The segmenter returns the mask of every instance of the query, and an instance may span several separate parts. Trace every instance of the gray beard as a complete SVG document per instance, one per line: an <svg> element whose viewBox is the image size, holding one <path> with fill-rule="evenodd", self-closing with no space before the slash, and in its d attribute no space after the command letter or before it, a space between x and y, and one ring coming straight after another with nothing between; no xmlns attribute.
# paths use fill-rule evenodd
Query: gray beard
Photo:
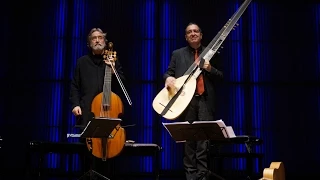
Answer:
<svg viewBox="0 0 320 180"><path fill-rule="evenodd" d="M97 46L92 46L92 49L95 51L102 51L104 48L104 46L96 45Z"/></svg>

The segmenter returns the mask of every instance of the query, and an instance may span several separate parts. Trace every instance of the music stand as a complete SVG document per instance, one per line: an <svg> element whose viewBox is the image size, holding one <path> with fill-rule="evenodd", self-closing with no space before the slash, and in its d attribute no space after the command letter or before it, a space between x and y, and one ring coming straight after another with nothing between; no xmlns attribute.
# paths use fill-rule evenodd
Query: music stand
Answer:
<svg viewBox="0 0 320 180"><path fill-rule="evenodd" d="M122 120L117 118L95 118L91 120L90 120L86 126L83 131L80 135L81 138L108 138L113 130ZM79 178L78 180L86 180L88 177L90 180L93 179L97 180L101 179L106 180L110 180L110 179L106 177L91 169Z"/></svg>
<svg viewBox="0 0 320 180"><path fill-rule="evenodd" d="M191 124L188 122L162 123L167 130L173 139L177 142L193 141L210 140L225 141L228 137L225 131L225 127L220 127L218 123L214 121L196 121ZM207 175L212 175L220 179L220 180L224 180L224 178L223 178L215 173L214 173L208 169L207 170L207 171L200 179Z"/></svg>

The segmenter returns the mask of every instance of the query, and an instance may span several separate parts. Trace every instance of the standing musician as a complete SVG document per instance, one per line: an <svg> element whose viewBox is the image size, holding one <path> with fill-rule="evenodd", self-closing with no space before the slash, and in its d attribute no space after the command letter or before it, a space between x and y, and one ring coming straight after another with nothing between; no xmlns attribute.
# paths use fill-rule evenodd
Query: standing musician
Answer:
<svg viewBox="0 0 320 180"><path fill-rule="evenodd" d="M73 77L71 82L70 99L72 106L72 113L76 116L78 120L77 125L85 126L94 116L91 109L91 104L93 100L97 95L103 91L105 71L106 66L113 66L117 72L121 80L125 80L124 74L119 60L115 61L113 57L108 56L107 62L103 56L105 51L107 42L106 35L100 28L92 28L87 37L87 45L89 50L88 54L81 57L77 59L76 65ZM93 156L89 158L92 163L92 169L98 172L103 175L106 175L106 163L100 159ZM111 88L113 92L117 91L119 87L114 75L115 73L113 68L112 71L112 84Z"/></svg>
<svg viewBox="0 0 320 180"><path fill-rule="evenodd" d="M218 65L218 58L217 54L210 60L206 58L201 68L203 69L201 73L198 77L199 83L197 82L197 87L193 97L189 104L179 118L179 120L192 122L205 120L208 121L215 120L215 83L219 80L223 78L223 74ZM185 38L188 43L187 46L173 51L170 63L163 77L165 81L165 87L169 90L175 87L175 79L181 77L185 73L195 60L205 48L201 43L203 34L199 26L194 23L189 23L185 30ZM187 180L196 180L200 179L203 180L207 179L208 162L207 153L209 142L208 140L204 141L189 141L185 142L183 163ZM202 90L200 84L202 83Z"/></svg>

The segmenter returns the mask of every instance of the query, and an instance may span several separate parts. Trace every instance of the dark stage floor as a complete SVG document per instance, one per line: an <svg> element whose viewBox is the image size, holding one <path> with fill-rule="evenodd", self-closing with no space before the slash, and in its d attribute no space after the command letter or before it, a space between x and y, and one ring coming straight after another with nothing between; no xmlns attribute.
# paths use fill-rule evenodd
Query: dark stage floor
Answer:
<svg viewBox="0 0 320 180"><path fill-rule="evenodd" d="M12 170L8 170L0 172L0 180L15 179L33 180L157 180L157 175L150 173L119 173L106 176L108 179L101 177L97 175L94 176L90 179L89 175L85 176L83 172L71 172L71 173L52 171L44 171L39 175L37 171L29 172L21 169L14 172ZM158 180L185 180L183 171L164 171L159 174ZM229 172L228 173L221 175L225 180L256 180L262 177L248 177L244 175L238 174L233 174ZM223 180L212 176L207 180Z"/></svg>
<svg viewBox="0 0 320 180"><path fill-rule="evenodd" d="M12 179L14 176L14 179L19 179L38 180L155 180L157 179L156 175L150 173L144 174L146 173L133 173L125 174L123 173L119 174L115 174L106 178L100 177L102 176L95 175L90 179L90 176L86 176L79 172L70 174L66 174L65 172L48 172L44 173L39 177L37 173L28 174L23 177L22 172L10 173L7 170L6 174L1 174L0 178L1 180ZM165 172L160 174L158 180L185 180L185 178L183 172ZM234 175L230 174L228 175L223 175L224 180L255 180L260 179L257 177L247 177L243 175ZM207 180L223 180L212 176Z"/></svg>

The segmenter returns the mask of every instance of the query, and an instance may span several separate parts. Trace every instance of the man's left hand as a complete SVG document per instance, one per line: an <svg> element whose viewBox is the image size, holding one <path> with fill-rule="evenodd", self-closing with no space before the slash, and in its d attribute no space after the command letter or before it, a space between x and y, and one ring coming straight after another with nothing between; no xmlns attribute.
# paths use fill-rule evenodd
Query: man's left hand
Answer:
<svg viewBox="0 0 320 180"><path fill-rule="evenodd" d="M110 66L112 65L114 68L115 66L114 58L112 56L108 57L110 56L106 57L109 59L103 61L105 62L105 63ZM112 69L112 73L114 73L113 68Z"/></svg>
<svg viewBox="0 0 320 180"><path fill-rule="evenodd" d="M209 72L211 71L211 65L209 61L207 60L205 60L202 68Z"/></svg>

